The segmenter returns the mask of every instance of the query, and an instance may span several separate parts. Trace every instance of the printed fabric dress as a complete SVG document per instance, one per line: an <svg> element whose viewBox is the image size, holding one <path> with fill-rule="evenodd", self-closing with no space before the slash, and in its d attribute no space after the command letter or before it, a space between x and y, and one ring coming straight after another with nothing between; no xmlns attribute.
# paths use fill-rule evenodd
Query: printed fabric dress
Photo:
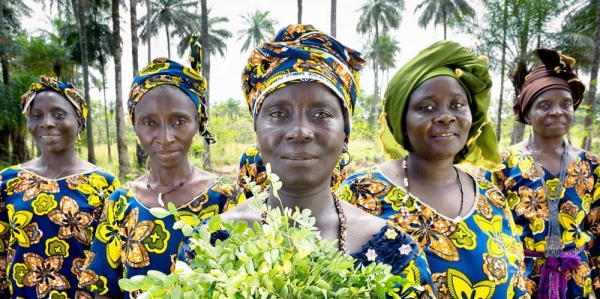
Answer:
<svg viewBox="0 0 600 299"><path fill-rule="evenodd" d="M80 285L93 292L102 295L106 295L116 298L136 298L138 294L127 292L123 293L118 284L119 278L130 278L137 275L145 275L149 269L169 274L172 271L184 236L181 230L173 229L174 223L182 217L196 215L202 219L219 214L235 206L246 199L239 187L226 178L220 177L191 201L178 208L179 217L170 216L160 219L151 214L149 208L139 202L128 183L114 192L108 199L90 251L80 278Z"/></svg>
<svg viewBox="0 0 600 299"><path fill-rule="evenodd" d="M419 248L407 235L398 230L386 225L365 244L361 249L357 252L350 255L356 259L355 266L362 265L368 265L374 262L387 264L392 267L391 272L404 278L422 287L422 290L418 290L412 287L400 287L400 291L398 295L402 298L418 298L427 299L436 298L431 287L432 283L431 277L425 256L422 251L419 255ZM189 238L186 237L178 258L191 266L195 256L195 252L189 247ZM224 240L229 237L230 232L226 230L219 230L211 235L211 243L214 245L217 240ZM207 221L205 221L200 225L207 225Z"/></svg>
<svg viewBox="0 0 600 299"><path fill-rule="evenodd" d="M432 276L433 283L438 298L528 298L522 274L524 265L522 247L509 209L501 192L488 181L474 178L477 189L475 203L468 215L459 219L450 219L440 214L411 194L382 174L378 166L373 166L349 176L337 192L341 199L346 200L367 212L385 219L410 236L425 253Z"/></svg>
<svg viewBox="0 0 600 299"><path fill-rule="evenodd" d="M562 233L563 253L571 257L561 254L561 270L566 283L566 298L587 298L596 290L600 290L600 282L594 261L598 261L600 254L600 244L594 241L600 232L600 170L598 157L590 152L582 152L576 160L567 166L563 186L558 205L558 217ZM526 270L525 274L527 290L533 297L537 292L540 279L546 260L543 256L548 232L549 214L547 196L535 166L533 156L518 146L512 146L501 152L502 161L506 167L502 171L485 174L505 194L524 246ZM559 180L558 176L551 173L541 166L543 177L551 193L551 197L554 198Z"/></svg>
<svg viewBox="0 0 600 299"><path fill-rule="evenodd" d="M54 298L58 299L93 298L93 294L84 289L78 287L78 276L81 272L97 226L106 198L119 187L118 179L99 168L85 173L72 175L57 179L48 179L24 169L17 165L0 171L0 248L0 281L3 294L7 296L12 293L11 298Z"/></svg>

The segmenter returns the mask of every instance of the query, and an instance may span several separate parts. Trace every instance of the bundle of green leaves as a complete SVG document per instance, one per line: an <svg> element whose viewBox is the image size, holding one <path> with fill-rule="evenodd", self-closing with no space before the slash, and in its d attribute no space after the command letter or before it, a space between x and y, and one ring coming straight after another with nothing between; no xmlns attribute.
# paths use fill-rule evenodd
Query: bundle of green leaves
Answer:
<svg viewBox="0 0 600 299"><path fill-rule="evenodd" d="M189 239L189 244L196 254L191 265L181 261L177 261L174 273L168 274L150 270L146 276L136 276L129 279L120 279L119 284L124 290L132 292L139 290L143 292L139 298L316 298L399 298L397 294L398 286L408 284L408 280L392 274L390 265L374 263L367 265L355 265L354 258L339 251L336 244L321 238L315 226L315 218L310 216L310 210L270 209L264 205L258 203L255 208L267 211L266 224L262 225L255 222L250 228L246 222L223 222L218 215L196 227L201 221L195 217L180 217L173 205L169 203L168 210L156 208L151 211L158 217L176 216L179 220L174 227L182 230ZM229 233L227 238L211 242L211 234L217 234L225 231ZM275 192L281 185L276 175L268 171ZM269 195L264 193L255 195L262 199Z"/></svg>

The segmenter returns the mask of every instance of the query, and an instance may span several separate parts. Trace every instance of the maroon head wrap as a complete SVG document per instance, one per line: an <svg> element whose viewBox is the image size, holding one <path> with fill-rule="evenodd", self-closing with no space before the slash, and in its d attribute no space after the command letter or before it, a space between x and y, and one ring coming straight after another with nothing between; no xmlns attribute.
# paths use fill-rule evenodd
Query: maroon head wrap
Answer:
<svg viewBox="0 0 600 299"><path fill-rule="evenodd" d="M523 88L514 105L513 108L517 121L526 124L525 116L536 98L544 92L549 90L556 89L566 90L572 94L574 109L578 107L582 101L585 87L581 82L579 78L572 68L576 60L571 57L564 55L557 51L548 49L537 49L536 52L543 64L535 68L526 78Z"/></svg>

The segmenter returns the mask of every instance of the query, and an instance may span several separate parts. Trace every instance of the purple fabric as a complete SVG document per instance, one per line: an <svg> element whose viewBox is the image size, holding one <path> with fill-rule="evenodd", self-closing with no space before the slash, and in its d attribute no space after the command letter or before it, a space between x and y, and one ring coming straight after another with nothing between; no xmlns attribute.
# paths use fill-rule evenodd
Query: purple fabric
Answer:
<svg viewBox="0 0 600 299"><path fill-rule="evenodd" d="M542 268L540 279L537 292L537 299L543 299L547 298L552 299L562 299L566 298L566 293L567 275L569 271L577 269L581 260L578 254L583 251L583 248L577 248L563 252L557 257L545 257L544 253L529 251L525 250L525 257L546 258L546 262Z"/></svg>

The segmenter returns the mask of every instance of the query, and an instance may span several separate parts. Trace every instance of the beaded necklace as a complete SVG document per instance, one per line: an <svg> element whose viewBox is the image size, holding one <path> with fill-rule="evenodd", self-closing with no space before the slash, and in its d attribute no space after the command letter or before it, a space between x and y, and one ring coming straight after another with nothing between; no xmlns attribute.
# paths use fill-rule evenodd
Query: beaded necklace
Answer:
<svg viewBox="0 0 600 299"><path fill-rule="evenodd" d="M192 167L192 170L186 180L181 182L172 189L166 192L158 192L152 189L152 188L149 182L149 178L152 172L151 168L147 176L147 189L154 193L158 195L158 202L162 208L163 206L164 208L164 202L162 198L163 195L166 195L175 191L180 188L188 182L189 182L194 172L195 168L196 167Z"/></svg>
<svg viewBox="0 0 600 299"><path fill-rule="evenodd" d="M534 161L534 165L539 176L544 190L547 201L549 212L549 223L546 247L545 250L545 255L549 257L558 257L562 250L561 230L558 218L558 207L560 195L562 191L566 169L568 154L566 148L566 144L564 140L562 145L563 149L560 172L559 173L559 181L553 197L550 197L550 193L545 181L538 157L532 143L532 139L529 139L527 146L531 152Z"/></svg>
<svg viewBox="0 0 600 299"><path fill-rule="evenodd" d="M339 197L332 191L331 193L334 201L338 216L340 224L339 231L339 250L344 253L347 253L346 237L347 235L347 219L344 213ZM266 224L267 212L266 210L261 213L261 224ZM268 197L263 202L266 206Z"/></svg>

